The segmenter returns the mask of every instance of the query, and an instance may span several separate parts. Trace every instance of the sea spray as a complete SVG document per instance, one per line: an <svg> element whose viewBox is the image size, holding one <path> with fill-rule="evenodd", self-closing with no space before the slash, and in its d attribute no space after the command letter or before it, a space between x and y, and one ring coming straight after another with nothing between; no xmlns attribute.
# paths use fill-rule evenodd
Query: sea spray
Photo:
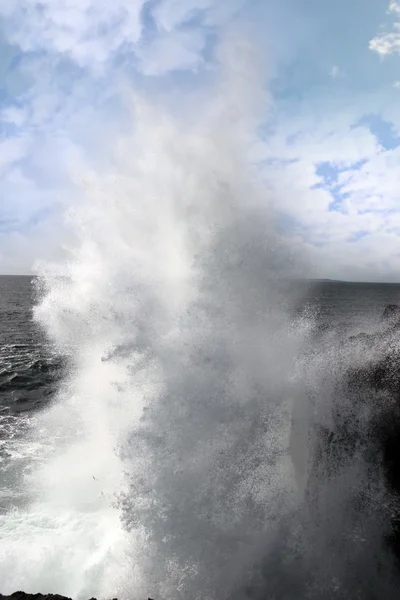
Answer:
<svg viewBox="0 0 400 600"><path fill-rule="evenodd" d="M255 585L261 566L276 563L284 529L296 507L297 495L289 452L290 411L294 393L292 375L302 330L291 325L293 300L283 282L298 272L298 265L283 240L275 233L270 198L266 198L247 159L262 96L257 90L249 45L230 40L222 52L223 84L214 88L210 105L192 119L180 120L136 94L132 102L133 122L127 134L118 140L108 169L78 174L84 192L67 215L75 239L65 265L41 265L41 298L34 317L45 329L50 342L68 359L69 371L51 408L38 415L30 436L43 440L43 459L25 476L31 497L30 507L10 513L2 533L4 549L0 567L4 593L21 587L30 592L55 592L81 599L91 596L128 598L153 596L165 600L241 597ZM271 593L282 588L273 569L260 579Z"/></svg>
<svg viewBox="0 0 400 600"><path fill-rule="evenodd" d="M313 575L306 589L309 598L367 598L372 600L382 598L397 599L399 582L398 559L389 541L395 532L398 509L398 489L391 489L386 474L396 470L394 453L387 453L385 447L396 436L397 428L396 348L398 344L398 328L384 323L377 324L371 319L369 332L353 335L348 331L332 327L318 331L315 327L307 346L307 350L297 362L300 375L305 383L306 396L293 414L302 436L308 439L306 457L299 456L300 469L303 476L305 499L302 514L303 567ZM393 427L386 420L389 414ZM296 427L292 427L292 437L296 432Z"/></svg>
<svg viewBox="0 0 400 600"><path fill-rule="evenodd" d="M376 358L373 344L362 352L334 331L317 334L313 312L294 318L300 286L287 281L301 272L301 263L274 228L273 209L279 199L266 197L249 160L251 143L266 96L259 89L250 46L231 40L220 52L222 84L213 87L208 106L180 117L143 97L132 94L132 121L111 148L108 168L84 170L75 176L83 193L72 199L67 220L73 238L66 263L41 265L35 318L58 353L66 358L66 374L50 407L31 417L24 442L35 454L26 471L24 496L30 503L1 516L0 579L3 593L19 590L61 593L82 600L92 596L126 599L152 597L163 600L245 598L396 598L397 589L390 578L391 562L383 543L388 527L389 498L369 433L376 393L366 387L354 394L347 384L349 373L359 368L367 370Z"/></svg>

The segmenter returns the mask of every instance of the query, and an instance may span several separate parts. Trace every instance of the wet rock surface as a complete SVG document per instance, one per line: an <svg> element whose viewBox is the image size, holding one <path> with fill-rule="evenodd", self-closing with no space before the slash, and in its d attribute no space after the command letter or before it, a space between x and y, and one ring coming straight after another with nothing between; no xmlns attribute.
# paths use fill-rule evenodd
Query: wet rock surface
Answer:
<svg viewBox="0 0 400 600"><path fill-rule="evenodd" d="M4 595L0 594L0 600L71 600L70 598L56 594L39 594L41 593L33 594L29 594L21 591L17 591L10 595Z"/></svg>
<svg viewBox="0 0 400 600"><path fill-rule="evenodd" d="M17 591L10 595L4 595L0 594L0 600L71 600L71 598L56 594L42 594L38 593L36 594L32 594L26 593L22 591ZM96 600L94 597L89 600ZM152 600L150 597L148 600ZM112 600L117 600L116 598Z"/></svg>
<svg viewBox="0 0 400 600"><path fill-rule="evenodd" d="M344 341L339 354L337 371L333 377L333 409L329 426L314 423L314 444L310 466L309 495L314 497L314 504L317 504L322 482L327 484L325 489L332 491L342 475L358 460L363 466L364 473L369 472L365 483L360 484L352 499L354 505L365 505L359 510L381 512L381 523L387 530L384 534L385 543L395 557L400 572L400 306L392 304L386 307L381 318L381 328L375 333L361 333L350 337ZM382 491L382 506L365 508L379 488L380 482ZM325 390L321 387L320 391L321 397ZM353 510L349 505L345 510Z"/></svg>

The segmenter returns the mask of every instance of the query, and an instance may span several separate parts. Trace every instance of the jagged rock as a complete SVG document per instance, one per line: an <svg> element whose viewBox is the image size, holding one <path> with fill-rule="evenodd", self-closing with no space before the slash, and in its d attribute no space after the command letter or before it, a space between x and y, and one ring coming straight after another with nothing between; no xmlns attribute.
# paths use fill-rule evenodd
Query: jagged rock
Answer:
<svg viewBox="0 0 400 600"><path fill-rule="evenodd" d="M4 595L0 594L0 600L71 600L71 598L56 594L42 594L38 593L36 594L32 594L26 593L22 591L17 591L10 595ZM96 598L92 598L89 600L96 600ZM150 597L148 600L152 600ZM112 600L117 600L116 598Z"/></svg>
<svg viewBox="0 0 400 600"><path fill-rule="evenodd" d="M17 591L10 595L4 595L0 594L0 600L70 600L72 599L56 594L39 594L41 593L33 594L29 594L22 591Z"/></svg>

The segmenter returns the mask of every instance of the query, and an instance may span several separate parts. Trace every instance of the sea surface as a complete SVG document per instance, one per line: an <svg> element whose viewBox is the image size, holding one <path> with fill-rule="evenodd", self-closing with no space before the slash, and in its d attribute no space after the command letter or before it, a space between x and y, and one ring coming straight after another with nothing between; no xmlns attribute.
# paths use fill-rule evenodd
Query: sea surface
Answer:
<svg viewBox="0 0 400 600"><path fill-rule="evenodd" d="M23 477L41 457L43 446L35 442L31 435L28 440L24 435L28 425L32 428L40 411L51 403L65 376L66 368L63 358L57 355L32 317L32 311L36 298L34 279L30 277L2 276L0 282L0 510L3 516L14 509L25 505L28 501L26 486L21 485ZM318 326L347 333L374 330L386 305L400 303L400 284L354 283L325 281L303 283L302 302L296 307L298 315L304 312L312 314Z"/></svg>
<svg viewBox="0 0 400 600"><path fill-rule="evenodd" d="M23 499L18 485L22 474L38 458L35 445L31 442L27 443L24 437L25 428L35 417L36 412L49 403L62 379L63 367L63 359L52 351L43 333L33 321L32 311L36 296L33 278L28 276L0 276L0 474L0 510L4 511L19 505Z"/></svg>
<svg viewBox="0 0 400 600"><path fill-rule="evenodd" d="M32 310L37 297L34 278L27 276L0 276L0 454L2 473L0 493L0 507L9 507L10 497L9 480L4 475L13 460L22 459L28 450L23 443L23 430L28 420L34 418L35 412L46 406L54 396L61 382L65 371L63 357L58 356L50 346L39 326L33 322ZM324 281L320 282L302 282L302 301L298 306L299 313L306 309L314 315L319 326L343 332L371 331L377 324L386 305L400 303L400 284Z"/></svg>
<svg viewBox="0 0 400 600"><path fill-rule="evenodd" d="M32 310L36 297L34 278L27 276L0 276L0 398L2 412L15 415L39 408L45 404L53 394L62 375L62 359L53 352L39 327L32 320ZM400 284L384 283L360 283L356 282L318 281L299 284L304 288L303 303L299 305L299 310L306 306L311 307L319 323L326 326L367 329L377 323L384 309L387 304L400 304Z"/></svg>
<svg viewBox="0 0 400 600"><path fill-rule="evenodd" d="M34 419L36 412L50 403L63 379L65 368L63 358L55 353L37 324L33 321L32 310L37 297L34 278L27 276L0 276L0 455L2 474L0 482L0 508L8 510L15 500L15 482L9 480L8 472L13 472L13 465L28 467L25 460L34 458L35 448L25 445L23 433L28 422ZM386 305L400 303L400 284L323 281L319 282L302 282L302 300L297 307L299 313L305 310L314 315L319 326L328 327L343 334L374 330Z"/></svg>

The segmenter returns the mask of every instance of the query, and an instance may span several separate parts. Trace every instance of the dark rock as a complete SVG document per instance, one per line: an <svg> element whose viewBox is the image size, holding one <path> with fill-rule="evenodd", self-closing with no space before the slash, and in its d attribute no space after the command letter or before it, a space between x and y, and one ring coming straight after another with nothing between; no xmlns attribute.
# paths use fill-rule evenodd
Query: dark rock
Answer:
<svg viewBox="0 0 400 600"><path fill-rule="evenodd" d="M382 321L392 323L399 322L400 320L400 306L394 304L390 304L385 307L385 308L381 317Z"/></svg>
<svg viewBox="0 0 400 600"><path fill-rule="evenodd" d="M374 477L382 476L390 503L390 510L385 518L388 525L389 533L385 535L386 541L398 562L400 572L400 305L387 305L381 317L385 327L375 334L362 333L351 337L343 345L344 356L343 367L339 373L335 373L333 400L334 405L332 425L328 428L317 423L314 427L314 446L310 469L310 495L318 496L318 488L322 478L328 479L335 476L355 459L361 455ZM350 366L346 358L346 351L349 345L355 345L365 353L359 366ZM321 389L321 396L325 392Z"/></svg>
<svg viewBox="0 0 400 600"><path fill-rule="evenodd" d="M33 594L29 594L22 591L17 591L10 595L4 595L0 594L0 600L70 600L72 599L56 594L39 594L41 593Z"/></svg>
<svg viewBox="0 0 400 600"><path fill-rule="evenodd" d="M0 600L71 600L71 598L56 594L41 594L39 593L35 594L31 594L20 591L17 591L10 595L4 595L0 594ZM96 600L96 598L92 598L89 600ZM152 600L150 597L148 600ZM116 598L112 600L117 600Z"/></svg>

